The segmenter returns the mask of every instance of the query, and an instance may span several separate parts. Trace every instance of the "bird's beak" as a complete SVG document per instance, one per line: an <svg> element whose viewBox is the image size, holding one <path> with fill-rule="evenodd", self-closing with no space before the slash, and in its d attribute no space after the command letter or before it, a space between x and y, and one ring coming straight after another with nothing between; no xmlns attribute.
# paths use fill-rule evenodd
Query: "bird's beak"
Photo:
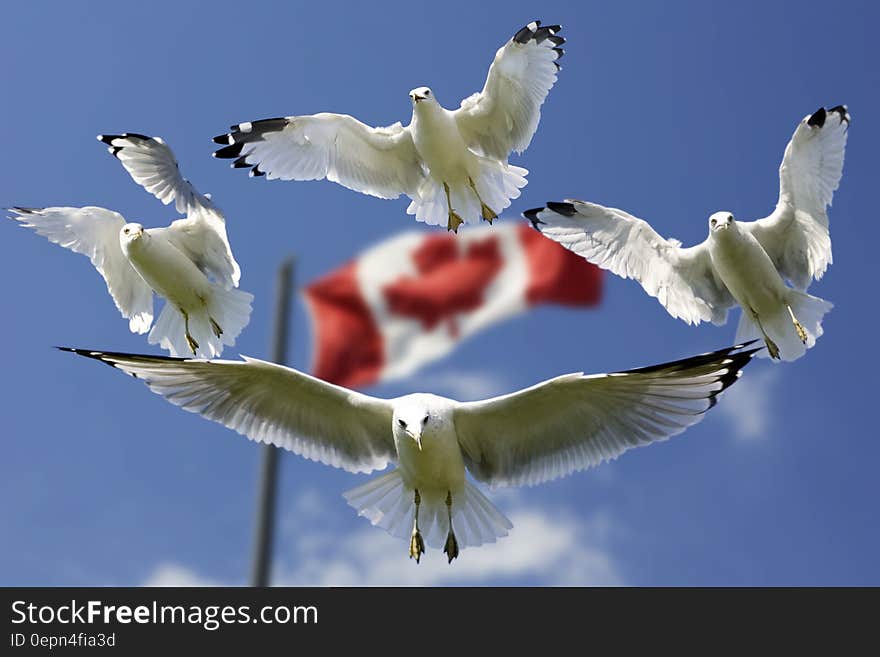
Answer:
<svg viewBox="0 0 880 657"><path fill-rule="evenodd" d="M425 100L426 96L421 96L417 94L411 94L411 96L410 96L415 103L417 103L423 100Z"/></svg>
<svg viewBox="0 0 880 657"><path fill-rule="evenodd" d="M421 434L415 434L407 429L405 431L417 444L419 451L422 451L421 438Z"/></svg>

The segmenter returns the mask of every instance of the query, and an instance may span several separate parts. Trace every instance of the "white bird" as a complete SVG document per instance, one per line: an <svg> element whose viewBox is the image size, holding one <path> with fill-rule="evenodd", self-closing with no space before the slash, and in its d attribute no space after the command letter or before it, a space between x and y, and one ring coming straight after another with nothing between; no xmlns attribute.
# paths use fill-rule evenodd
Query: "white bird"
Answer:
<svg viewBox="0 0 880 657"><path fill-rule="evenodd" d="M236 289L241 273L229 247L223 215L208 197L200 194L181 176L173 153L161 138L127 133L120 135L97 136L136 181L165 204L174 202L176 210L187 217L172 222L168 227L145 229L140 223L128 223L119 213L100 207L11 208L11 217L55 243L87 256L104 279L116 306L129 323L131 332L142 334L149 330L153 320L153 291L166 299L164 308L148 337L149 344L158 344L173 355L219 356L224 345L232 345L249 320L253 295Z"/></svg>
<svg viewBox="0 0 880 657"><path fill-rule="evenodd" d="M322 381L291 368L246 357L241 361L179 359L68 348L60 348L109 364L143 381L151 390L184 409L224 425L253 440L283 447L304 457L353 472L369 473L395 463L397 468L343 494L350 505L374 524L399 537L410 539L410 556L418 561L426 544L443 548L451 563L462 547L492 542L508 533L512 523L466 478L466 472L491 486L535 485L610 461L631 448L666 439L699 422L721 392L734 383L756 350L741 345L661 365L610 374L567 374L505 396L465 403L430 394L412 394L394 399L380 399Z"/></svg>
<svg viewBox="0 0 880 657"><path fill-rule="evenodd" d="M213 138L216 143L226 145L213 154L219 158L234 158L233 168L251 168L250 175L285 180L329 179L355 191L386 199L394 199L405 193L412 201L406 212L421 221L456 231L462 222L491 221L519 195L526 182L527 170L507 163L511 151L522 153L529 145L538 125L541 106L556 80L564 39L556 34L561 26L543 26L537 20L520 29L496 54L482 91L463 100L459 108L451 112L440 105L432 90L423 86L409 92L413 110L411 122L406 128L399 122L387 127L373 128L348 115L327 113L260 120L231 126L231 133Z"/></svg>
<svg viewBox="0 0 880 657"><path fill-rule="evenodd" d="M841 178L850 117L844 105L828 110L821 108L801 121L786 148L780 169L780 194L775 210L770 216L753 222L736 221L730 212L716 212L709 217L709 237L699 245L682 249L680 241L663 238L646 222L623 211L577 200L549 204L523 213L539 231L593 263L620 276L637 280L648 294L658 299L671 315L693 325L708 320L719 326L726 323L729 308L738 305L743 309L736 336L737 343L762 337L767 346L767 355L775 359L794 360L802 356L823 333L822 318L834 305L804 292L813 279L820 279L832 261L827 209ZM785 278L795 289L786 286Z"/></svg>

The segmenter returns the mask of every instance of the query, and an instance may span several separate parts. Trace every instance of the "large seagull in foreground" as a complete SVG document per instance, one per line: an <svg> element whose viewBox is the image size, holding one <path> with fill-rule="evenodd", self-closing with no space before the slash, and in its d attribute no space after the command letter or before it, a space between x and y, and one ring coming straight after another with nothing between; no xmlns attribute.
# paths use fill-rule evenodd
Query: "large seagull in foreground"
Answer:
<svg viewBox="0 0 880 657"><path fill-rule="evenodd" d="M523 213L539 231L593 263L623 277L636 279L650 296L656 297L672 316L694 325L706 320L722 326L727 320L728 310L738 304L743 310L736 336L737 343L762 338L767 346L767 355L775 359L796 360L822 335L822 318L832 307L832 303L804 293L812 280L821 278L832 260L827 209L841 178L850 117L845 105L828 110L821 108L801 121L788 144L779 171L781 194L773 214L753 222L736 221L730 212L716 212L709 217L709 237L701 244L685 249L678 240L662 238L648 223L616 208L575 200L552 204ZM789 289L784 278L795 287Z"/></svg>
<svg viewBox="0 0 880 657"><path fill-rule="evenodd" d="M154 392L190 412L197 413L255 440L286 448L306 458L354 472L368 473L394 463L398 467L344 494L350 505L374 524L410 542L410 557L419 560L426 544L443 549L451 563L463 547L492 542L508 533L512 523L466 478L466 472L491 486L534 485L577 472L615 458L628 449L666 439L700 421L722 391L733 384L756 351L741 345L673 362L611 374L567 374L505 396L465 403L430 394L412 394L386 401L326 382L290 368L246 357L241 361L195 360L62 348L108 364L143 381Z"/></svg>
<svg viewBox="0 0 880 657"><path fill-rule="evenodd" d="M148 338L149 344L158 344L175 355L219 356L224 345L232 345L249 320L253 295L236 289L241 273L229 246L223 215L208 197L202 195L180 174L174 154L161 138L126 133L98 136L138 184L166 204L172 203L186 218L176 220L166 227L145 229L140 223L129 223L117 212L99 207L11 208L11 217L57 244L88 257L105 280L109 292L133 333L146 333L153 323L153 291L165 298L166 303Z"/></svg>
<svg viewBox="0 0 880 657"><path fill-rule="evenodd" d="M540 120L540 109L557 76L564 39L557 34L561 26L543 26L536 20L519 30L496 54L482 91L464 99L457 110L445 110L429 87L414 88L409 94L413 109L411 123L404 127L399 122L387 127L373 128L348 115L328 113L259 120L231 126L231 133L218 136L214 141L225 146L214 153L214 157L234 159L233 168L250 168L250 175L287 180L311 180L327 178L355 191L391 200L405 193L412 201L407 211L418 220L456 231L463 222L493 221L526 184L527 170L507 163L511 151L523 152L530 143Z"/></svg>

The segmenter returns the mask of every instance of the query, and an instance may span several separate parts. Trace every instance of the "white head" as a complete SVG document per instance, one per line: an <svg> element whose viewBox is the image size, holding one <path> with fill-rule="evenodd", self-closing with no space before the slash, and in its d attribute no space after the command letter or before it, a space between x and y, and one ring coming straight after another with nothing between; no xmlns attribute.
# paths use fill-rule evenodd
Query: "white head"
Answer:
<svg viewBox="0 0 880 657"><path fill-rule="evenodd" d="M419 87L410 91L409 94L414 109L417 105L423 104L427 105L434 104L437 102L430 88L426 87Z"/></svg>
<svg viewBox="0 0 880 657"><path fill-rule="evenodd" d="M132 243L146 236L146 234L142 225L138 223L128 223L124 225L119 234L120 244L124 246Z"/></svg>
<svg viewBox="0 0 880 657"><path fill-rule="evenodd" d="M709 219L710 235L733 228L736 228L736 222L732 213L725 211L713 213Z"/></svg>
<svg viewBox="0 0 880 657"><path fill-rule="evenodd" d="M433 395L423 394L412 394L398 399L395 403L393 417L393 432L398 441L405 440L414 440L420 451L422 447L422 441L424 437L429 437L431 433L441 427L443 421L440 411L430 400L436 399Z"/></svg>

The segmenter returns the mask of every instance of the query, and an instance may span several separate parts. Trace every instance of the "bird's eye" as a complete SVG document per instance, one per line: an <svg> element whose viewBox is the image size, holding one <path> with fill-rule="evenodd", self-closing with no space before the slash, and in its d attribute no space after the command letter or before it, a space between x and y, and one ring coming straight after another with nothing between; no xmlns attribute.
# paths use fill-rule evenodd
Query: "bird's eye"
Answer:
<svg viewBox="0 0 880 657"><path fill-rule="evenodd" d="M422 423L423 425L427 423L429 419L429 415L427 415L423 418Z"/></svg>
<svg viewBox="0 0 880 657"><path fill-rule="evenodd" d="M406 428L407 425L405 421L401 419L398 420L399 425L403 428Z"/></svg>
<svg viewBox="0 0 880 657"><path fill-rule="evenodd" d="M728 216L728 221L730 222L734 221L734 218L732 214L731 214L729 215Z"/></svg>
<svg viewBox="0 0 880 657"><path fill-rule="evenodd" d="M710 222L710 225L714 227L717 223L717 219L713 218Z"/></svg>
<svg viewBox="0 0 880 657"><path fill-rule="evenodd" d="M425 92L426 97L431 95L431 91L429 89L425 90Z"/></svg>

